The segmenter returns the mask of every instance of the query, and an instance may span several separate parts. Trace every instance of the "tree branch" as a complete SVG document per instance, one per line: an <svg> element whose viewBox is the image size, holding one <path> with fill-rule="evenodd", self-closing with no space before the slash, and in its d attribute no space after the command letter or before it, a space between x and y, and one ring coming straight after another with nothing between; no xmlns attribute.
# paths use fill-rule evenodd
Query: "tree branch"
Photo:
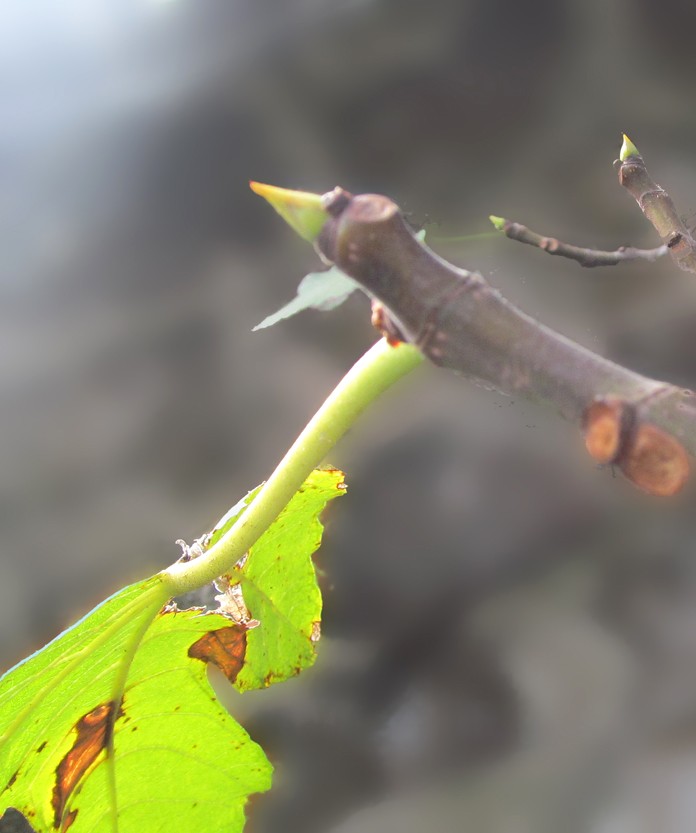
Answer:
<svg viewBox="0 0 696 833"><path fill-rule="evenodd" d="M644 161L637 148L624 133L620 157L614 164L617 170L620 184L627 189L636 201L647 219L651 222L663 241L676 265L682 270L696 272L696 242L679 215L669 194L660 186L656 184L648 172Z"/></svg>
<svg viewBox="0 0 696 833"><path fill-rule="evenodd" d="M315 244L323 257L339 267L386 307L392 321L388 332L418 346L436 365L451 368L505 391L552 405L563 417L585 426L587 450L598 460L618 465L627 477L649 493L668 495L681 489L690 468L684 447L696 454L696 398L692 392L639 375L596 354L539 323L510 304L477 273L468 272L445 261L416 239L394 202L381 195L353 196L338 188L323 198L329 216Z"/></svg>
<svg viewBox="0 0 696 833"><path fill-rule="evenodd" d="M607 251L575 246L564 242L552 237L544 236L531 230L522 224L491 215L490 219L496 229L502 232L510 239L537 247L549 254L561 256L574 260L584 267L612 266L622 262L640 260L653 262L667 253L668 249L667 244L651 249L644 249L622 246L613 251Z"/></svg>

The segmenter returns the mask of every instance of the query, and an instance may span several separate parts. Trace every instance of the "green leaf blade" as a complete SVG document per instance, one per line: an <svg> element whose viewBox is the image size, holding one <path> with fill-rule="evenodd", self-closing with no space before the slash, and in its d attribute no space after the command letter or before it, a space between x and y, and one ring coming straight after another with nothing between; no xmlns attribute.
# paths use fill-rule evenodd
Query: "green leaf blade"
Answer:
<svg viewBox="0 0 696 833"><path fill-rule="evenodd" d="M124 588L46 646L6 673L0 681L0 807L15 806L40 830L52 830L55 811L51 805L56 769L71 747L73 728L80 719L101 703L109 702L113 697L116 672L128 650L129 643L161 604L159 577Z"/></svg>
<svg viewBox="0 0 696 833"><path fill-rule="evenodd" d="M202 615L199 610L155 612L162 606L160 578L156 577L122 590L42 650L7 673L0 681L0 725L4 729L0 749L0 815L9 805L18 809L39 832L70 829L70 833L140 833L170 825L167 821L175 813L179 829L203 829L231 833L242 830L248 795L269 789L272 769L262 750L219 704L208 682L206 663L189 655L192 642L209 633L230 629L231 620L219 614ZM96 734L90 736L89 719L98 726Z"/></svg>
<svg viewBox="0 0 696 833"><path fill-rule="evenodd" d="M334 469L315 470L278 518L251 549L242 569L244 599L250 613L261 625L249 631L246 660L234 685L241 691L264 687L296 675L313 664L320 625L322 602L312 556L320 544L323 530L319 517L328 502L345 492L343 473Z"/></svg>
<svg viewBox="0 0 696 833"><path fill-rule="evenodd" d="M316 470L230 576L243 590L251 619L235 617L233 607L211 612L163 607L169 590L163 574L124 588L46 646L0 678L0 815L12 805L41 833L140 833L170 826L174 816L177 829L241 833L248 797L270 788L272 768L263 751L219 703L207 679L207 664L216 664L240 691L265 686L296 674L314 662L322 601L311 557L323 535L319 516L328 501L344 492L343 474L335 470ZM206 539L203 550L223 536L255 497L257 489L229 511Z"/></svg>
<svg viewBox="0 0 696 833"><path fill-rule="evenodd" d="M209 633L229 628L231 621L220 614L204 614L198 610L170 611L160 614L147 632L133 663L114 737L114 760L120 829L128 833L156 828L152 818L158 816L162 825L175 814L177 830L242 831L245 819L244 807L250 795L270 788L272 768L261 748L218 702L207 680L206 663L188 656L192 643Z"/></svg>
<svg viewBox="0 0 696 833"><path fill-rule="evenodd" d="M314 309L327 311L335 308L344 302L355 290L360 288L356 282L336 267L332 267L325 271L309 273L302 280L298 286L296 296L289 302L274 313L268 316L255 326L252 331L256 331L269 327L306 309Z"/></svg>

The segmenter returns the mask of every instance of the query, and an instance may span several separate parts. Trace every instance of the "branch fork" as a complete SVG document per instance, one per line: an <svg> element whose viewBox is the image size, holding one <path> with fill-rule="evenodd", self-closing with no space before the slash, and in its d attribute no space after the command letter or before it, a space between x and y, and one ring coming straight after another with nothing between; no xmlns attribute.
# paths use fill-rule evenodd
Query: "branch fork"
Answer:
<svg viewBox="0 0 696 833"><path fill-rule="evenodd" d="M414 345L436 365L449 368L504 391L549 405L584 429L587 452L598 462L617 466L630 481L649 494L667 496L680 491L690 474L689 454L696 455L696 397L692 391L646 377L602 357L531 318L502 297L480 274L461 269L441 258L415 237L396 204L383 195L365 194L355 196L339 187L322 196L287 191L293 225L305 239L312 240L321 258L353 278L372 299L372 322L392 347L403 341ZM663 240L655 249L618 248L612 252L582 248L539 234L503 218L491 216L494 227L513 239L536 246L550 254L568 257L587 267L614 264L630 260L654 261L668 253L680 268L696 273L696 242L681 220L668 193L654 182L636 148L625 135L617 167L620 183L630 192ZM266 197L283 216L287 214L283 189L253 184L254 191Z"/></svg>
<svg viewBox="0 0 696 833"><path fill-rule="evenodd" d="M373 308L373 318L392 344L397 339L414 344L436 364L476 378L503 391L552 405L561 415L584 427L588 451L601 462L617 465L628 479L648 493L665 496L678 492L686 481L690 468L686 450L696 452L696 405L691 392L637 374L600 356L534 320L509 303L477 273L465 271L443 260L415 237L395 203L382 195L353 195L336 189L324 198L329 217L315 243L323 258L338 266L360 284L377 303ZM614 430L613 444L606 439ZM603 445L609 450L597 451Z"/></svg>

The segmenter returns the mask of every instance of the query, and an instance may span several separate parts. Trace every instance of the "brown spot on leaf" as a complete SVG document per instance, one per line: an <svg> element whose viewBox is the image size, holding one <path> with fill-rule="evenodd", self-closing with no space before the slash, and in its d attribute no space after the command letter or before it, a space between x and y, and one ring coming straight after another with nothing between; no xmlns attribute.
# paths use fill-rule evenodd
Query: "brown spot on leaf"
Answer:
<svg viewBox="0 0 696 833"><path fill-rule="evenodd" d="M214 664L225 674L229 681L233 683L242 667L246 651L246 639L247 627L235 624L231 626L208 632L191 645L187 656Z"/></svg>
<svg viewBox="0 0 696 833"><path fill-rule="evenodd" d="M15 771L10 778L5 788L6 789L8 789L12 787L16 780L18 776L19 770L15 770Z"/></svg>
<svg viewBox="0 0 696 833"><path fill-rule="evenodd" d="M630 444L622 455L619 465L625 476L637 486L650 494L660 496L671 496L680 491L688 478L690 471L690 465L686 451L678 440L661 429L649 423L639 425L632 437Z"/></svg>
<svg viewBox="0 0 696 833"><path fill-rule="evenodd" d="M53 790L52 805L54 812L54 828L65 832L73 822L77 811L73 811L66 816L65 811L68 800L81 780L90 769L100 754L107 746L112 728L111 719L114 708L113 700L99 705L81 718L75 725L77 736L73 745L57 766L56 771L56 782Z"/></svg>
<svg viewBox="0 0 696 833"><path fill-rule="evenodd" d="M61 833L65 833L75 820L78 812L76 808L66 815L61 829Z"/></svg>

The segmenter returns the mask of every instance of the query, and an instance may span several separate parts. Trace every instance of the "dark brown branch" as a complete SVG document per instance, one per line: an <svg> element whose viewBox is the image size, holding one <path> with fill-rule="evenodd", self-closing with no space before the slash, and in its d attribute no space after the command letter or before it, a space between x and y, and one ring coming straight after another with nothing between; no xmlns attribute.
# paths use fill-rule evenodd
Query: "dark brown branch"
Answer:
<svg viewBox="0 0 696 833"><path fill-rule="evenodd" d="M660 186L655 183L647 170L644 160L630 140L625 135L620 157L614 164L617 170L620 184L627 189L634 198L644 214L657 231L675 263L682 270L696 272L696 242L679 215L669 194Z"/></svg>
<svg viewBox="0 0 696 833"><path fill-rule="evenodd" d="M627 476L642 488L656 494L671 494L682 486L689 468L682 445L696 454L696 398L692 392L645 377L605 359L539 323L510 304L478 274L459 269L445 261L416 239L395 204L385 196L371 195L352 196L338 189L326 197L325 205L330 215L316 242L320 253L360 283L368 293L385 305L392 320L391 332L418 346L435 363L479 379L506 392L550 404L566 418L586 427L588 450L604 445L595 435L608 425L605 417L598 428L590 410L595 402L607 400L621 404L615 408L616 436L612 455L593 455L618 464Z"/></svg>
<svg viewBox="0 0 696 833"><path fill-rule="evenodd" d="M612 266L622 262L640 260L653 262L667 253L668 248L666 244L652 249L644 249L622 246L613 251L607 251L575 246L551 237L540 235L522 224L508 220L504 218L491 217L494 226L509 238L516 241L534 246L552 255L562 256L574 260L584 267Z"/></svg>

